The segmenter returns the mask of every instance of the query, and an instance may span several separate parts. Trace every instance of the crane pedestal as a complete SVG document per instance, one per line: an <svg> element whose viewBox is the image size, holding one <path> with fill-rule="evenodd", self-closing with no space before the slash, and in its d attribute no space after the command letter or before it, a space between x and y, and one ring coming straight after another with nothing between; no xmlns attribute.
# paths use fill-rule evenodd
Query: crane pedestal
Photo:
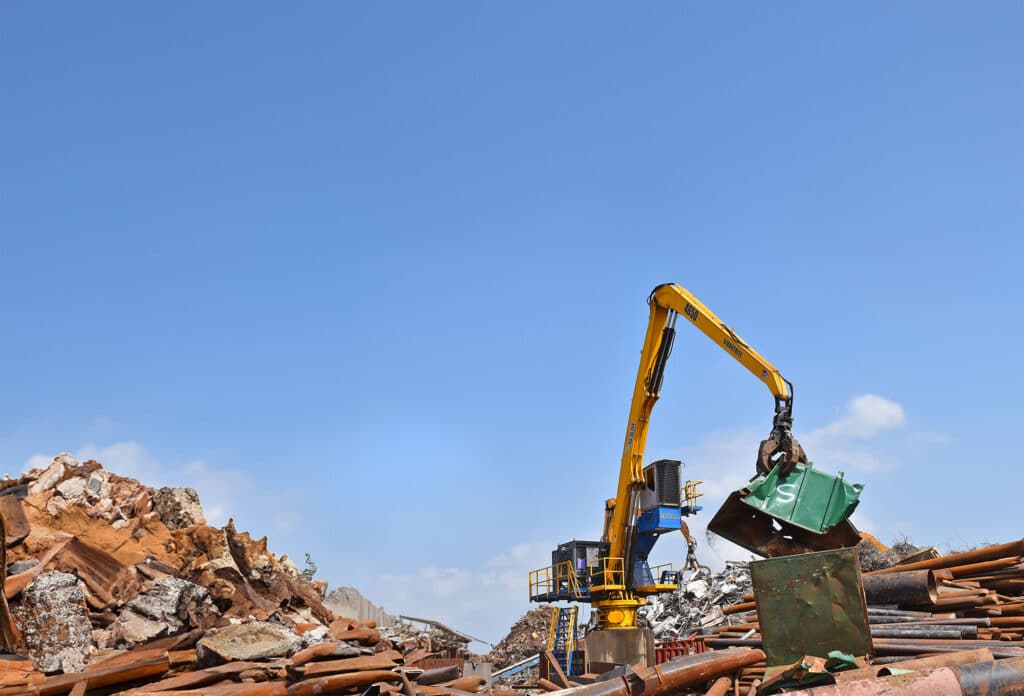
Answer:
<svg viewBox="0 0 1024 696"><path fill-rule="evenodd" d="M589 631L585 637L586 672L600 674L620 665L642 664L646 666L654 664L655 658L654 636L650 629L632 628L621 628Z"/></svg>

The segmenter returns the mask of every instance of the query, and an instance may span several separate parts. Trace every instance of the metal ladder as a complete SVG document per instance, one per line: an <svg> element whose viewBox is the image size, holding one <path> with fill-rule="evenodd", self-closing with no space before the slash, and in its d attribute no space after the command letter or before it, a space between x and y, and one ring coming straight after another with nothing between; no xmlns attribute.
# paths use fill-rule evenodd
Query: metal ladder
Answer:
<svg viewBox="0 0 1024 696"><path fill-rule="evenodd" d="M566 608L556 607L557 612L553 613L549 633L548 648L552 653L567 676L572 676L574 672L574 666L577 638L577 625L578 607L574 605Z"/></svg>

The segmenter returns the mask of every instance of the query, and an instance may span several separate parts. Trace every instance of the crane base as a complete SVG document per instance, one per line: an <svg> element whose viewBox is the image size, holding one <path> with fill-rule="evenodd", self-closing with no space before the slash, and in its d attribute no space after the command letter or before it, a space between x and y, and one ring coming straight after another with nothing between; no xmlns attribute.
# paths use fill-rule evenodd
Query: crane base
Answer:
<svg viewBox="0 0 1024 696"><path fill-rule="evenodd" d="M602 674L617 666L640 664L647 666L655 664L655 653L653 633L650 629L632 628L592 630L586 634L586 672L596 674Z"/></svg>

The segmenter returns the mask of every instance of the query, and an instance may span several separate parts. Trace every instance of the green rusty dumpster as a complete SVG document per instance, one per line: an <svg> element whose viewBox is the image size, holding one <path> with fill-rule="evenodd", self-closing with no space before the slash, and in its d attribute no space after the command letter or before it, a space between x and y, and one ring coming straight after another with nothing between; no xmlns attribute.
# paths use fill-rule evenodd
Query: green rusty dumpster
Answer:
<svg viewBox="0 0 1024 696"><path fill-rule="evenodd" d="M740 489L732 493L708 525L709 530L748 550L766 557L775 557L855 546L861 537L848 518L856 508L863 485L846 482L842 474L835 476L816 469L809 463L796 465L788 475L782 475L778 466L767 474L757 476Z"/></svg>

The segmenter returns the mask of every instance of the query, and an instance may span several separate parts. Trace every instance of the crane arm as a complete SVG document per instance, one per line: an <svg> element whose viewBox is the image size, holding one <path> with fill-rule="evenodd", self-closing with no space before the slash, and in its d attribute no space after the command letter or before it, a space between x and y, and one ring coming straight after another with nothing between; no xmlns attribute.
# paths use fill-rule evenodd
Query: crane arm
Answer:
<svg viewBox="0 0 1024 696"><path fill-rule="evenodd" d="M690 292L678 285L666 284L655 288L649 300L652 306L657 305L684 316L694 325L766 385L779 403L792 403L792 386L771 363L751 347Z"/></svg>
<svg viewBox="0 0 1024 696"><path fill-rule="evenodd" d="M806 461L806 457L791 433L793 391L792 386L772 364L744 341L691 293L679 285L666 284L656 287L649 297L650 315L632 399L623 449L616 498L608 503L609 513L605 527L605 540L610 543L609 555L613 557L628 557L631 530L635 524L639 503L637 492L644 482L643 462L650 416L659 397L665 368L674 341L676 320L682 315L766 385L775 399L775 414L771 436L760 445L757 462L758 470L770 469L775 457L781 456L784 466L791 467L798 461Z"/></svg>

